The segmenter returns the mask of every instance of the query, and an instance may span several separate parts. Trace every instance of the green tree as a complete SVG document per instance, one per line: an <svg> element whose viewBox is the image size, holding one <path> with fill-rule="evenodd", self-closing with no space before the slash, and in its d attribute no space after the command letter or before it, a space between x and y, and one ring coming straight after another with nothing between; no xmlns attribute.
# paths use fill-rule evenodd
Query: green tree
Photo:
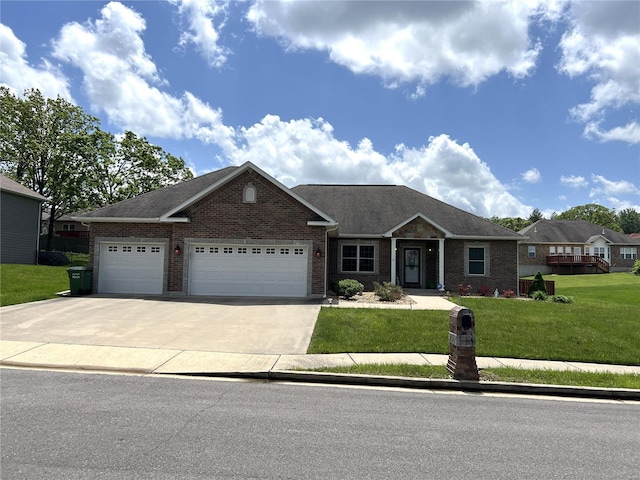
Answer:
<svg viewBox="0 0 640 480"><path fill-rule="evenodd" d="M87 149L87 140L98 127L99 123L98 119L87 114L80 108L59 97L55 99L44 98L38 90L32 89L24 91L24 99L14 95L6 88L0 86L0 105L2 109L0 113L0 154L3 172L47 198L46 206L51 214L46 249L51 249L55 220L65 213L89 207L88 194L90 188L93 156Z"/></svg>
<svg viewBox="0 0 640 480"><path fill-rule="evenodd" d="M97 193L96 204L101 206L113 203L192 178L193 174L182 158L176 157L157 146L150 144L146 138L137 136L132 132L126 131L121 140L115 142L112 135L103 133L95 138L95 147L100 157L98 164L100 182L96 185Z"/></svg>
<svg viewBox="0 0 640 480"><path fill-rule="evenodd" d="M529 223L532 224L544 218L544 217L541 211L537 208L535 208L532 212L528 218Z"/></svg>
<svg viewBox="0 0 640 480"><path fill-rule="evenodd" d="M508 217L500 218L495 216L488 219L492 222L502 226L511 230L517 232L521 230L531 224L529 220L518 217Z"/></svg>
<svg viewBox="0 0 640 480"><path fill-rule="evenodd" d="M637 211L631 208L623 209L619 214L619 224L622 230L622 232L627 234L634 233L640 233L640 212Z"/></svg>
<svg viewBox="0 0 640 480"><path fill-rule="evenodd" d="M560 220L584 220L606 228L620 232L621 229L618 223L618 216L615 210L596 204L586 204L588 205L577 206L554 216L553 219Z"/></svg>

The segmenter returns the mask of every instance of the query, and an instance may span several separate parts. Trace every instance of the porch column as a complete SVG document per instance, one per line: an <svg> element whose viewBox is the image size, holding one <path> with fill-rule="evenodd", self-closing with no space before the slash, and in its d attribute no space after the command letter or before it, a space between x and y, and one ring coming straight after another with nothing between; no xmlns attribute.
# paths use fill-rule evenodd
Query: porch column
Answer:
<svg viewBox="0 0 640 480"><path fill-rule="evenodd" d="M397 245L397 241L395 237L391 237L391 276L390 283L394 285L396 284L396 273L397 269L396 266L397 258L396 251Z"/></svg>
<svg viewBox="0 0 640 480"><path fill-rule="evenodd" d="M439 245L438 251L439 257L439 262L438 283L445 289L445 264L444 245L445 243L443 238L438 239Z"/></svg>

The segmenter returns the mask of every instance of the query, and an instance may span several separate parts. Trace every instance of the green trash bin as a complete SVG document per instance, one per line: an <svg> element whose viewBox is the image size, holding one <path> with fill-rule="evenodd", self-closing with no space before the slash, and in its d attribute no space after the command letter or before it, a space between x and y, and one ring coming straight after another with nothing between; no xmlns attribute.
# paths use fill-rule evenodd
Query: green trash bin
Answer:
<svg viewBox="0 0 640 480"><path fill-rule="evenodd" d="M71 267L67 269L70 283L70 294L73 296L86 295L91 293L92 287L92 269L85 267L79 266L77 267Z"/></svg>

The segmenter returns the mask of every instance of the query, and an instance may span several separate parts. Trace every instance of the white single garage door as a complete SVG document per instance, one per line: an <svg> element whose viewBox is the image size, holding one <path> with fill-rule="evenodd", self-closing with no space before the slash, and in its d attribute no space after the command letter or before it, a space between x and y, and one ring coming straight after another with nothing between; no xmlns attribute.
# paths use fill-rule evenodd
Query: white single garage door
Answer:
<svg viewBox="0 0 640 480"><path fill-rule="evenodd" d="M100 244L100 256L98 280L98 293L141 294L163 294L164 258L165 248L163 244L143 243L109 243L105 242Z"/></svg>
<svg viewBox="0 0 640 480"><path fill-rule="evenodd" d="M191 250L189 295L238 296L300 297L307 296L307 272L308 248L303 246L225 245L207 246L193 245Z"/></svg>

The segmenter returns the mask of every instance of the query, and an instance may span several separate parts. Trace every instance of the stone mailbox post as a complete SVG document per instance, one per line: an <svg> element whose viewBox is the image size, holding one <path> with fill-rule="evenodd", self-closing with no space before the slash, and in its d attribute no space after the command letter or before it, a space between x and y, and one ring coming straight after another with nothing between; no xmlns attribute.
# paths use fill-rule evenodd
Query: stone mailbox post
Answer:
<svg viewBox="0 0 640 480"><path fill-rule="evenodd" d="M450 310L449 321L449 340L450 352L447 365L447 369L454 379L461 380L473 380L478 381L479 377L475 355L475 319L472 311L461 306L456 306Z"/></svg>

